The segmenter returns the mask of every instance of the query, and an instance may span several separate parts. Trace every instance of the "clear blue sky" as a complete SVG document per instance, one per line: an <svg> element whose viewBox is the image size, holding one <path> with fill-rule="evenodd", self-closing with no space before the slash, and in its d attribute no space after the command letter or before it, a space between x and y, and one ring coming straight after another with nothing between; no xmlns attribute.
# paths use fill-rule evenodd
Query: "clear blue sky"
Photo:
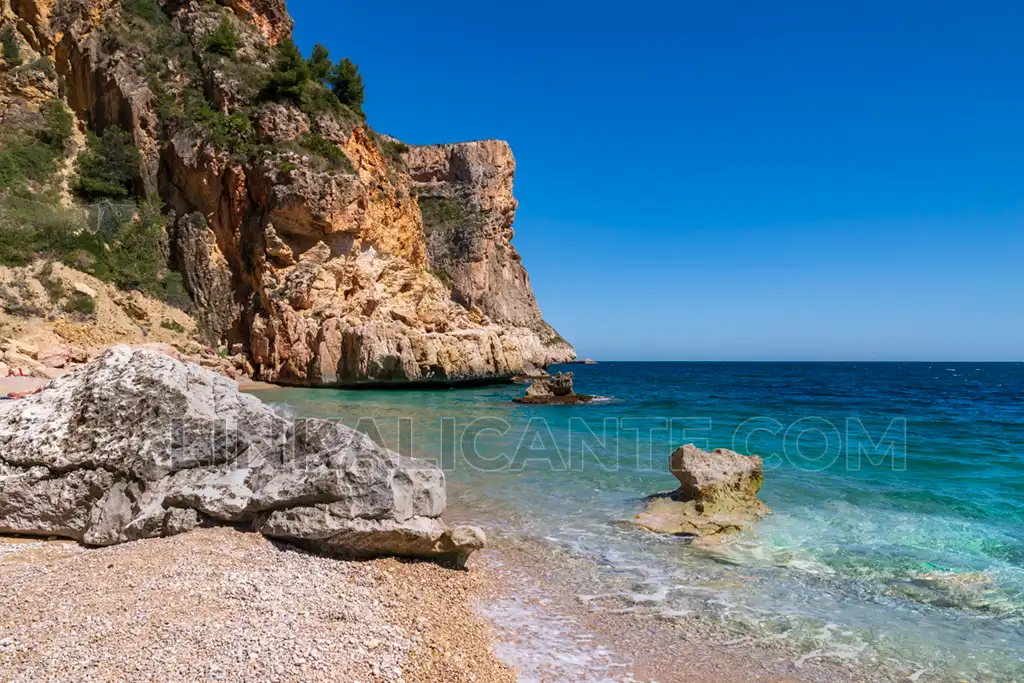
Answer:
<svg viewBox="0 0 1024 683"><path fill-rule="evenodd" d="M359 64L366 84L366 112L374 128L414 144L492 138L508 139L518 161L516 239L546 318L584 355L602 359L1024 359L1024 2L760 2L484 2L351 2L291 0L296 41L307 55L316 41Z"/></svg>

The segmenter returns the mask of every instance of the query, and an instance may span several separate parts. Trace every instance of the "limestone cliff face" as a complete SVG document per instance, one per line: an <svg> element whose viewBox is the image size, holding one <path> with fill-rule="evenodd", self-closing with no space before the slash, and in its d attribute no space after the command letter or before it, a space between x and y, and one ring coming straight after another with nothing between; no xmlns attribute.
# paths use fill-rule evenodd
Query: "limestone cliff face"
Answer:
<svg viewBox="0 0 1024 683"><path fill-rule="evenodd" d="M541 365L573 359L574 349L543 321L521 260L511 243L516 201L511 192L516 163L506 142L490 141L410 148L378 135L345 107L308 106L293 101L262 101L258 84L273 63L273 46L290 36L292 24L281 0L219 0L219 6L195 0L157 5L166 18L129 16L129 5L112 0L6 0L5 12L25 25L24 38L54 58L61 89L83 127L98 132L113 124L131 132L145 162L137 190L165 201L171 264L183 275L207 340L244 345L261 380L300 385L325 386L365 383L466 382L511 377L530 364ZM234 57L212 55L203 46L227 15L238 37ZM205 109L188 108L199 97Z"/></svg>
<svg viewBox="0 0 1024 683"><path fill-rule="evenodd" d="M465 307L478 309L495 324L532 329L539 335L545 346L545 364L575 359L575 352L543 319L521 258L512 243L514 215L518 204L512 192L516 163L509 145L500 139L473 142L411 147L404 157L423 211L429 259L432 267L446 272L452 281L453 298Z"/></svg>

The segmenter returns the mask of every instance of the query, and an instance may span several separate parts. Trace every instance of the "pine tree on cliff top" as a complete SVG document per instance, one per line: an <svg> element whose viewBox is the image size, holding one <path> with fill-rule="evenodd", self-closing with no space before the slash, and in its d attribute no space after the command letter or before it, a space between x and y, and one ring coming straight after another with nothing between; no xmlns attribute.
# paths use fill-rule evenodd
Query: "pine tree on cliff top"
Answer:
<svg viewBox="0 0 1024 683"><path fill-rule="evenodd" d="M309 70L312 78L319 83L325 83L327 80L334 66L332 61L329 56L329 50L323 45L318 43L314 46L312 54L308 62Z"/></svg>
<svg viewBox="0 0 1024 683"><path fill-rule="evenodd" d="M285 39L278 47L276 60L274 66L265 83L262 93L265 98L275 101L290 100L297 103L301 101L306 84L311 80L309 66L298 48L291 39Z"/></svg>
<svg viewBox="0 0 1024 683"><path fill-rule="evenodd" d="M340 101L365 119L365 115L362 110L362 105L364 101L364 87L361 75L357 72L359 67L346 57L334 65L328 78L329 86Z"/></svg>

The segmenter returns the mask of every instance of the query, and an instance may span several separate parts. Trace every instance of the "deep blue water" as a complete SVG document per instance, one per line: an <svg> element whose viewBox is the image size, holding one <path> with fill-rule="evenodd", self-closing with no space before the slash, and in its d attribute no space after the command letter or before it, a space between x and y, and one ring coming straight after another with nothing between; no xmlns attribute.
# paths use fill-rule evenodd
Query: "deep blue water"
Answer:
<svg viewBox="0 0 1024 683"><path fill-rule="evenodd" d="M510 402L524 387L509 385L460 390L387 392L286 389L259 392L264 400L289 404L300 414L339 418L372 432L389 447L434 460L447 469L452 508L483 525L502 543L522 539L590 562L607 583L599 594L580 596L593 609L628 609L664 618L700 618L744 637L780 640L799 653L919 675L918 680L1010 681L1024 679L1024 364L936 363L604 363L572 366L578 391L609 398L584 406L521 406ZM626 526L648 494L674 488L666 461L673 448L688 442L758 454L765 458L766 480L761 496L775 513L727 545L704 550Z"/></svg>

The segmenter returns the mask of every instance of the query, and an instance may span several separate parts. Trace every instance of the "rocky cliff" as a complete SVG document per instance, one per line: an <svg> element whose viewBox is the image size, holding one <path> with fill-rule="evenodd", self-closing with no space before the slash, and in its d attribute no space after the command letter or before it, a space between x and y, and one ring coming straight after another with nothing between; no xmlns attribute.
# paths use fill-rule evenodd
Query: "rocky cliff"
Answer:
<svg viewBox="0 0 1024 683"><path fill-rule="evenodd" d="M1 66L0 107L38 111L45 100L59 98L75 115L79 130L100 134L113 127L128 131L141 159L131 186L138 198L158 198L165 208L167 264L181 275L208 342L243 344L260 379L298 385L431 382L445 384L506 378L521 372L526 364L542 365L574 359L574 350L543 320L522 261L511 242L517 203L512 193L515 162L508 144L495 140L414 148L372 131L357 108L343 104L313 77L290 41L291 20L278 0L223 0L219 3L144 0L3 0L3 24L12 28L24 62L50 59L53 68L27 74L25 66ZM68 158L55 174L66 204L73 157L83 144L81 136L67 147Z"/></svg>

